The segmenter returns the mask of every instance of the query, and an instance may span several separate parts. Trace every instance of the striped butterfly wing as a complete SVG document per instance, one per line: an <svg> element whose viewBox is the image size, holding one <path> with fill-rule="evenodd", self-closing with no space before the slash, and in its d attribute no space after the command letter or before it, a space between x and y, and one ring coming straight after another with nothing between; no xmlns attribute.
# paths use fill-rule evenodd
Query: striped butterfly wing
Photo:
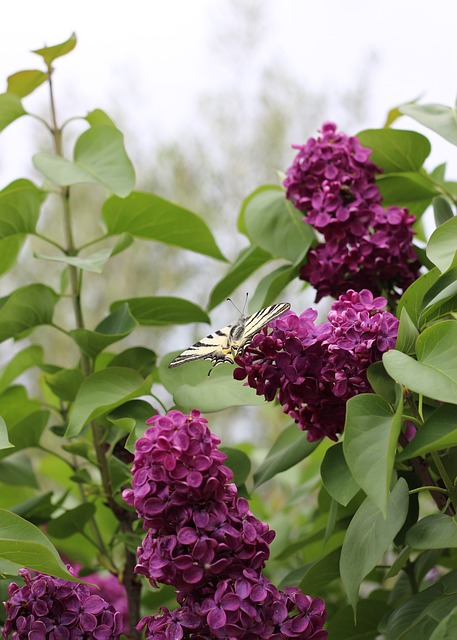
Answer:
<svg viewBox="0 0 457 640"><path fill-rule="evenodd" d="M234 363L234 354L238 354L264 326L287 311L291 305L287 303L279 303L260 310L250 316L242 316L235 322L201 339L172 360L168 367L173 368L182 364L200 359L207 359L213 362L213 367L225 362Z"/></svg>
<svg viewBox="0 0 457 640"><path fill-rule="evenodd" d="M172 368L185 363L201 359L208 359L213 361L218 364L226 361L226 356L231 350L229 347L229 340L230 330L232 325L227 326L203 338L191 346L176 357L172 361L168 366ZM232 358L227 361L233 362Z"/></svg>
<svg viewBox="0 0 457 640"><path fill-rule="evenodd" d="M270 322L283 314L290 309L290 303L278 303L260 310L245 319L244 327L243 346L249 341L264 327Z"/></svg>

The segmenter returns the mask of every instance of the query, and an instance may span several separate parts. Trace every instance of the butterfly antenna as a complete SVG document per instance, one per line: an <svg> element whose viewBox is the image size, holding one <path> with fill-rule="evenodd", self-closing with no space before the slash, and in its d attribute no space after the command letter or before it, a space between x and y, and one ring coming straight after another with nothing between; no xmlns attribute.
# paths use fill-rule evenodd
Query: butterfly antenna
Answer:
<svg viewBox="0 0 457 640"><path fill-rule="evenodd" d="M240 315L240 316L244 316L245 311L247 303L248 297L248 293L246 293L246 295L242 311L237 306L229 296L226 301L230 301L232 305L233 305Z"/></svg>

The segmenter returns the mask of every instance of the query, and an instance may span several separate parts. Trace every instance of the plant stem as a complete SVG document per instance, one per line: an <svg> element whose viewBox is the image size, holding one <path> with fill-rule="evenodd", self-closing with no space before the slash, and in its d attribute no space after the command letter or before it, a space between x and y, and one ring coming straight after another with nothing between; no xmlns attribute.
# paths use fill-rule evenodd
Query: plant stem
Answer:
<svg viewBox="0 0 457 640"><path fill-rule="evenodd" d="M132 522L137 516L116 502L112 488L107 456L104 444L104 428L94 420L90 425L92 433L95 452L102 483L103 490L107 504L119 522L124 534L132 534ZM140 607L141 583L134 571L136 563L136 555L125 546L125 564L122 579L127 594L130 624L130 639L135 640L140 640L141 634L135 628L140 618ZM70 190L68 186L61 188L61 196L63 204L65 246L64 253L69 256L79 255L74 241L70 201ZM81 280L79 276L79 269L72 265L68 265L71 294L76 328L84 329L84 321L81 300ZM48 64L48 73L52 123L52 132L54 140L55 151L57 155L63 157L62 136L62 128L58 128L52 82L52 68ZM80 364L83 375L87 378L92 372L91 362L88 356L81 350Z"/></svg>

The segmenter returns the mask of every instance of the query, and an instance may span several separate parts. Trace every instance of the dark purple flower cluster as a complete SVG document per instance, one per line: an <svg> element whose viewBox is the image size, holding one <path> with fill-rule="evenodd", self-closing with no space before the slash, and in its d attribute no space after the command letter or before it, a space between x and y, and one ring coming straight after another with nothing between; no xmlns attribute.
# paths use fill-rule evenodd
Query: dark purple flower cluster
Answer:
<svg viewBox="0 0 457 640"><path fill-rule="evenodd" d="M316 326L314 322L318 313L312 309L308 309L298 316L292 312L283 315L269 325L274 328L269 334L266 328L254 338L241 355L236 358L238 368L234 372L234 377L239 380L247 379L247 384L256 389L257 395L264 395L268 401L277 397L285 412L295 420L300 428L308 432L308 440L315 441L327 436L335 441L344 428L346 401L355 395L372 391L367 379L366 370L371 363L381 360L382 353L395 347L398 329L398 320L389 312L382 310L387 301L382 297L374 297L370 291L363 289L360 293L350 290L333 303L326 322Z"/></svg>
<svg viewBox="0 0 457 640"><path fill-rule="evenodd" d="M304 220L323 235L325 242L321 242L309 252L307 264L302 267L300 277L309 282L317 289L316 301L327 295L336 297L351 287L357 290L367 288L379 292L383 289L395 298L418 277L419 264L412 243L414 217L405 208L391 207L384 209L381 205L381 195L375 181L375 174L381 171L369 158L372 150L362 147L357 138L336 131L335 123L327 122L322 126L321 135L318 139L310 138L305 145L294 145L299 151L285 178L286 196L300 210L306 214Z"/></svg>
<svg viewBox="0 0 457 640"><path fill-rule="evenodd" d="M88 583L92 594L100 595L104 599L121 615L122 621L122 634L128 634L129 630L129 614L127 597L125 587L119 581L115 575L109 574L91 573L80 578ZM96 585L94 588L89 585Z"/></svg>
<svg viewBox="0 0 457 640"><path fill-rule="evenodd" d="M226 457L216 446L221 442L210 430L198 411L192 411L189 416L173 409L165 416L155 416L148 421L149 427L136 445L132 489L124 492L124 501L136 508L147 532L138 553L137 572L146 575L154 586L158 582L176 587L179 608L172 612L164 608L161 614L144 618L139 625L150 639L189 638L273 638L277 640L292 638L324 640L328 633L321 629L325 619L325 607L323 601L305 596L296 588L280 592L263 576L262 570L269 555L269 545L275 533L251 514L247 501L238 496L236 487L232 482L232 472L223 463Z"/></svg>
<svg viewBox="0 0 457 640"><path fill-rule="evenodd" d="M180 608L172 612L163 607L161 615L144 618L139 625L140 629L147 627L147 637L156 640L168 640L172 638L224 639L233 638L284 640L291 638L322 640L327 639L327 633L322 627L326 615L324 602L319 598L314 599L305 595L297 588L286 588L281 592L263 576L246 569L238 580L221 580L214 591L209 595L197 598L191 593L186 596Z"/></svg>
<svg viewBox="0 0 457 640"><path fill-rule="evenodd" d="M21 588L14 582L9 585L8 591L9 599L5 604L6 620L2 630L3 638L13 640L80 640L92 638L99 640L118 640L122 631L122 616L99 595L93 595L87 585L81 584L39 573L33 576L26 568L18 571L26 583Z"/></svg>

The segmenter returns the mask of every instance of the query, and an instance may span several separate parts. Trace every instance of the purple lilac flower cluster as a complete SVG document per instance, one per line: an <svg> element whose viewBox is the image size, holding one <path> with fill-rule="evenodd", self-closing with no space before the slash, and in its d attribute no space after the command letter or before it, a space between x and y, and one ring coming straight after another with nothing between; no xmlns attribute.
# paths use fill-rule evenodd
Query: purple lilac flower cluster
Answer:
<svg viewBox="0 0 457 640"><path fill-rule="evenodd" d="M100 595L104 599L121 615L122 623L122 634L128 634L129 630L129 614L127 597L125 587L119 581L115 575L109 574L92 573L81 577L85 582L89 583L89 588L92 594ZM91 585L96 585L93 588Z"/></svg>
<svg viewBox="0 0 457 640"><path fill-rule="evenodd" d="M33 576L27 569L21 569L19 573L25 581L25 585L20 587L14 582L9 585L8 591L9 599L5 604L6 620L2 630L3 638L13 640L80 640L91 638L98 640L118 640L122 631L122 616L99 595L93 595L87 585L81 584L39 573Z"/></svg>
<svg viewBox="0 0 457 640"><path fill-rule="evenodd" d="M387 301L382 296L374 297L370 291L363 289L360 293L350 290L333 303L326 322L315 326L317 311L308 308L299 316L290 311L271 323L272 330L269 334L267 329L256 335L241 355L236 358L238 367L234 372L234 377L239 380L247 379L247 384L256 389L257 395L264 395L267 400L272 400L277 396L286 413L296 421L300 428L307 431L308 440L315 441L325 436L335 440L344 427L346 401L355 395L372 391L365 372L371 363L381 360L382 353L395 347L398 329L398 321L389 311L382 311Z"/></svg>
<svg viewBox="0 0 457 640"><path fill-rule="evenodd" d="M328 634L322 628L326 615L323 601L305 596L296 587L279 591L262 573L274 535L267 525L253 516L245 499L238 496L231 470L223 464L227 456L217 449L220 440L210 430L198 411L192 411L188 416L174 409L165 416L154 416L148 422L149 426L144 435L136 444L132 488L123 492L124 499L143 519L147 533L138 552L137 572L146 575L153 586L160 582L176 587L179 607L171 612L164 607L158 616L149 616L140 621L138 629L145 628L147 638L157 640L196 638L284 639L289 638L324 640Z"/></svg>
<svg viewBox="0 0 457 640"><path fill-rule="evenodd" d="M307 264L302 267L300 277L309 282L316 288L316 301L327 295L336 297L351 287L357 290L368 288L378 293L384 290L396 298L418 277L419 265L412 243L414 216L409 214L408 209L392 206L385 209L381 206L381 195L375 181L375 174L381 171L369 158L372 150L362 147L356 138L337 131L335 123L327 122L322 127L321 136L316 139L311 138L303 145L294 145L298 152L293 164L288 170L284 183L287 198L293 202L294 206L306 214L304 220L323 235L325 242L321 242L309 252Z"/></svg>

